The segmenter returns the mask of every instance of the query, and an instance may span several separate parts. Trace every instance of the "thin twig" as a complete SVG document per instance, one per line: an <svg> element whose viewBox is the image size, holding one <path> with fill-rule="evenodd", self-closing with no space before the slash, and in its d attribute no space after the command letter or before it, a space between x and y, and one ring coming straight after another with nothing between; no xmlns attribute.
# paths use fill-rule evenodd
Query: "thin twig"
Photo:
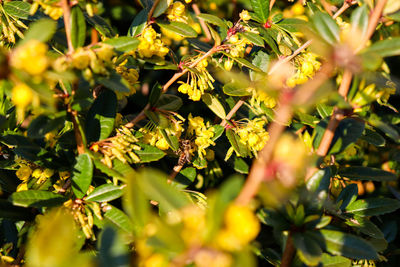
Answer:
<svg viewBox="0 0 400 267"><path fill-rule="evenodd" d="M245 96L241 98L230 111L227 115L225 119L219 124L224 127L227 123L237 111L245 102L247 100L248 96Z"/></svg>
<svg viewBox="0 0 400 267"><path fill-rule="evenodd" d="M272 10L273 7L275 3L275 0L271 0L270 3L269 9Z"/></svg>
<svg viewBox="0 0 400 267"><path fill-rule="evenodd" d="M147 24L151 21L152 17L157 6L159 4L160 0L155 0L148 14L147 20Z"/></svg>
<svg viewBox="0 0 400 267"><path fill-rule="evenodd" d="M69 55L70 54L74 52L74 48L72 43L71 34L71 17L70 8L68 0L61 0L61 6L63 10L63 17L66 35L67 41Z"/></svg>
<svg viewBox="0 0 400 267"><path fill-rule="evenodd" d="M202 19L198 17L199 22L206 36L206 42L210 41L212 38L210 31L207 26L203 19ZM202 14L197 4L195 3L193 3L192 6L192 8L196 15Z"/></svg>
<svg viewBox="0 0 400 267"><path fill-rule="evenodd" d="M281 263L281 267L290 267L291 265L292 260L295 254L296 250L293 244L291 233L289 233L286 243L286 245L283 254Z"/></svg>

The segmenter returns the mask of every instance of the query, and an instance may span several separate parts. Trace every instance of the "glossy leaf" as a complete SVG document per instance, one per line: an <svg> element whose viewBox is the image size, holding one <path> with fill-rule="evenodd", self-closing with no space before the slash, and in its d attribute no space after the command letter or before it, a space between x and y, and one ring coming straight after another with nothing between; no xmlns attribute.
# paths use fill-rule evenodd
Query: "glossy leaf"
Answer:
<svg viewBox="0 0 400 267"><path fill-rule="evenodd" d="M241 83L237 83L233 82L232 83L228 83L223 86L223 91L226 95L235 96L247 96L251 95L251 92L244 87L243 86Z"/></svg>
<svg viewBox="0 0 400 267"><path fill-rule="evenodd" d="M52 192L47 191L33 190L26 191L22 191L13 193L8 200L16 206L25 207L34 207L38 208L45 207L51 207L60 205L68 199L63 196Z"/></svg>
<svg viewBox="0 0 400 267"><path fill-rule="evenodd" d="M396 181L397 179L397 175L393 173L385 171L380 169L368 167L357 166L353 166L351 167L343 168L339 169L339 170L338 174L343 177L345 177L354 180L358 180L383 181Z"/></svg>
<svg viewBox="0 0 400 267"><path fill-rule="evenodd" d="M144 144L141 144L141 145L143 149L135 151L135 152L139 157L142 163L156 161L162 158L166 155L163 151L153 146Z"/></svg>
<svg viewBox="0 0 400 267"><path fill-rule="evenodd" d="M104 90L95 100L88 113L86 123L86 130L88 143L89 142L101 140L106 138L110 135L114 128L115 118L117 110L117 98L115 93L109 90Z"/></svg>
<svg viewBox="0 0 400 267"><path fill-rule="evenodd" d="M81 47L84 46L86 37L86 24L84 15L80 7L79 6L75 6L71 8L71 40L74 47L75 48Z"/></svg>
<svg viewBox="0 0 400 267"><path fill-rule="evenodd" d="M122 196L123 192L121 186L116 186L112 184L104 184L95 188L85 199L87 201L106 202L111 201L118 198Z"/></svg>
<svg viewBox="0 0 400 267"><path fill-rule="evenodd" d="M222 119L225 119L226 115L224 107L222 105L218 99L218 98L211 94L207 93L206 93L202 95L202 101L207 105L209 109L213 111L216 115Z"/></svg>
<svg viewBox="0 0 400 267"><path fill-rule="evenodd" d="M198 14L197 17L204 20L206 22L220 27L225 28L226 26L224 22L218 17L214 15L202 13L203 14Z"/></svg>
<svg viewBox="0 0 400 267"><path fill-rule="evenodd" d="M322 255L322 250L318 243L309 235L307 233L295 233L292 235L293 243L297 250L297 252L300 258L305 264L312 265L316 265L320 262Z"/></svg>
<svg viewBox="0 0 400 267"><path fill-rule="evenodd" d="M339 28L334 19L326 13L320 12L316 12L313 17L313 24L317 31L324 40L330 44L333 44L339 41Z"/></svg>
<svg viewBox="0 0 400 267"><path fill-rule="evenodd" d="M358 230L362 233L372 237L373 238L380 239L384 238L384 235L380 229L373 223L368 219L364 217L360 217L356 216L356 217L346 220L346 224Z"/></svg>
<svg viewBox="0 0 400 267"><path fill-rule="evenodd" d="M364 50L364 53L369 53L376 54L382 57L387 57L396 56L400 55L400 37L394 37L390 39L385 39L377 42L371 45L371 46Z"/></svg>
<svg viewBox="0 0 400 267"><path fill-rule="evenodd" d="M400 203L398 200L387 198L370 198L366 199L357 200L346 207L346 212L354 214L360 216L372 216L381 215L387 213L392 212L400 208Z"/></svg>
<svg viewBox="0 0 400 267"><path fill-rule="evenodd" d="M138 35L142 33L145 28L147 22L148 10L146 9L142 9L135 17L132 22L128 30L128 36L136 37Z"/></svg>
<svg viewBox="0 0 400 267"><path fill-rule="evenodd" d="M342 201L342 203L340 207L341 210L345 210L345 209L348 205L352 203L357 199L358 195L358 186L355 184L349 184L341 191L336 201L337 203L341 203L339 202Z"/></svg>
<svg viewBox="0 0 400 267"><path fill-rule="evenodd" d="M264 40L257 34L250 32L245 32L241 34L252 43L257 46L264 47Z"/></svg>
<svg viewBox="0 0 400 267"><path fill-rule="evenodd" d="M80 154L77 158L76 163L73 168L72 173L72 187L73 191L76 196L76 197L81 198L85 196L88 189L92 181L93 173L93 164L91 159L89 155L85 153L86 154Z"/></svg>
<svg viewBox="0 0 400 267"><path fill-rule="evenodd" d="M3 8L7 15L15 17L21 19L26 19L29 17L29 13L31 6L31 4L27 2L21 1L10 1L4 3Z"/></svg>
<svg viewBox="0 0 400 267"><path fill-rule="evenodd" d="M269 7L270 1L268 0L250 0L250 3L253 9L253 10L259 19L264 23L268 20L269 16Z"/></svg>
<svg viewBox="0 0 400 267"><path fill-rule="evenodd" d="M129 52L133 52L138 46L140 42L137 38L130 37L126 36L121 36L123 37L117 37L109 39L103 42L103 43L108 44L114 47L114 49L120 52L124 53Z"/></svg>
<svg viewBox="0 0 400 267"><path fill-rule="evenodd" d="M128 233L132 233L133 229L133 226L128 216L121 210L113 206L109 205L107 210L104 214L104 218L120 229Z"/></svg>
<svg viewBox="0 0 400 267"><path fill-rule="evenodd" d="M197 37L197 33L192 27L187 24L182 22L173 21L169 23L162 22L158 22L158 25L162 28L172 32L179 35L183 37L193 38Z"/></svg>
<svg viewBox="0 0 400 267"><path fill-rule="evenodd" d="M350 259L340 256L332 256L328 254L324 253L323 252L321 263L322 263L324 267L348 267L352 266L352 262Z"/></svg>
<svg viewBox="0 0 400 267"><path fill-rule="evenodd" d="M169 94L162 94L155 106L156 107L159 109L171 111L175 111L179 110L183 103L181 98L177 96Z"/></svg>

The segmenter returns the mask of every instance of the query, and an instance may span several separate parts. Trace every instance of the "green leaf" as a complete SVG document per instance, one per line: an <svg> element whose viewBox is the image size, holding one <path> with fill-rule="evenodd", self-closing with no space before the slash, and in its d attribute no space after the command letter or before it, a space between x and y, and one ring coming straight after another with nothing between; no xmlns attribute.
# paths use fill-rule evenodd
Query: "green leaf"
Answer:
<svg viewBox="0 0 400 267"><path fill-rule="evenodd" d="M15 192L9 197L9 201L13 203L14 205L24 207L34 207L38 208L45 207L51 207L60 205L68 199L63 196L52 192L46 191L32 190L25 191Z"/></svg>
<svg viewBox="0 0 400 267"><path fill-rule="evenodd" d="M240 96L240 97L244 96L248 96L252 94L252 93L240 83L236 82L230 82L232 83L228 83L223 86L223 91L226 95L235 96Z"/></svg>
<svg viewBox="0 0 400 267"><path fill-rule="evenodd" d="M122 196L123 192L121 186L116 186L112 184L104 184L95 188L85 199L87 201L106 202L111 201L118 198Z"/></svg>
<svg viewBox="0 0 400 267"><path fill-rule="evenodd" d="M150 93L149 100L149 102L150 106L154 106L158 101L162 93L162 86L157 82L156 82L153 87Z"/></svg>
<svg viewBox="0 0 400 267"><path fill-rule="evenodd" d="M129 266L130 257L129 253L129 249L128 245L124 241L124 236L118 233L114 227L107 226L103 230L100 235L99 242L97 243L99 247L98 254L99 266L103 267L108 266Z"/></svg>
<svg viewBox="0 0 400 267"><path fill-rule="evenodd" d="M249 170L249 166L244 159L238 157L234 157L234 170L239 173L246 174L248 174Z"/></svg>
<svg viewBox="0 0 400 267"><path fill-rule="evenodd" d="M378 118L371 118L368 122L373 126L384 132L386 136L387 136L396 142L399 142L400 138L400 136L397 130L390 125L382 121Z"/></svg>
<svg viewBox="0 0 400 267"><path fill-rule="evenodd" d="M361 34L361 36L365 36L368 26L369 19L368 12L368 6L366 5L362 5L354 10L351 15L351 27L353 31L355 30L359 30Z"/></svg>
<svg viewBox="0 0 400 267"><path fill-rule="evenodd" d="M316 106L318 112L322 119L327 118L325 117L331 116L331 115L333 111L333 107L331 106L329 106L323 103L318 103Z"/></svg>
<svg viewBox="0 0 400 267"><path fill-rule="evenodd" d="M117 99L116 95L113 91L109 90L105 90L97 97L89 110L86 121L86 133L88 142L96 141L105 139L110 135L114 128L115 118L117 110Z"/></svg>
<svg viewBox="0 0 400 267"><path fill-rule="evenodd" d="M219 17L209 14L202 13L197 15L197 18L199 18L203 20L208 23L218 26L222 28L226 28L227 27L226 25Z"/></svg>
<svg viewBox="0 0 400 267"><path fill-rule="evenodd" d="M128 36L136 37L138 35L142 33L146 26L147 22L148 10L146 9L142 9L135 17L130 26L128 30Z"/></svg>
<svg viewBox="0 0 400 267"><path fill-rule="evenodd" d="M359 230L362 233L377 239L383 239L384 235L380 229L373 223L368 219L363 217L355 216L354 218L348 219L347 219L345 223L350 226L354 228Z"/></svg>
<svg viewBox="0 0 400 267"><path fill-rule="evenodd" d="M184 194L168 184L167 183L167 176L159 171L151 169L145 169L139 173L140 177L137 181L142 190L146 195L148 199L157 201L163 211L169 211L181 208L189 204L189 201Z"/></svg>
<svg viewBox="0 0 400 267"><path fill-rule="evenodd" d="M54 21L50 19L41 19L37 21L36 21L29 25L29 29L26 31L24 39L21 39L17 45L21 45L25 43L30 40L37 40L42 42L46 42L50 40L56 31L57 27L57 23Z"/></svg>
<svg viewBox="0 0 400 267"><path fill-rule="evenodd" d="M239 63L239 64L244 66L250 69L258 72L262 72L262 70L245 59L243 58L237 57L233 57L229 54L225 52L223 52L221 53L228 57Z"/></svg>
<svg viewBox="0 0 400 267"><path fill-rule="evenodd" d="M102 77L96 80L107 88L116 92L129 93L130 91L128 83L124 79L123 80L121 76L114 72L111 72L111 75L107 77Z"/></svg>
<svg viewBox="0 0 400 267"><path fill-rule="evenodd" d="M162 28L168 30L177 34L183 37L192 38L193 38L197 37L197 33L192 27L187 24L182 22L173 21L168 23L164 22L157 22L158 25Z"/></svg>
<svg viewBox="0 0 400 267"><path fill-rule="evenodd" d="M378 256L372 245L365 240L356 236L338 231L332 230L323 230L318 231L322 236L322 237L325 242L325 247L326 251L334 255L339 255L354 259L367 259L369 260L378 259Z"/></svg>
<svg viewBox="0 0 400 267"><path fill-rule="evenodd" d="M173 135L169 135L165 130L166 129L160 129L160 131L166 141L173 151L177 151L179 148L179 141L177 137Z"/></svg>
<svg viewBox="0 0 400 267"><path fill-rule="evenodd" d="M162 110L175 111L179 110L183 103L181 98L175 95L167 94L162 94L158 101L155 105L155 107Z"/></svg>
<svg viewBox="0 0 400 267"><path fill-rule="evenodd" d="M264 47L264 40L257 34L250 32L245 32L240 34L242 35L252 43L257 46Z"/></svg>
<svg viewBox="0 0 400 267"><path fill-rule="evenodd" d="M257 53L253 59L252 64L254 65L264 72L267 73L269 67L270 61L270 56L266 53L261 50L257 52ZM254 81L262 79L265 75L266 74L256 72L252 70L250 70L250 77L251 81Z"/></svg>
<svg viewBox="0 0 400 267"><path fill-rule="evenodd" d="M284 18L283 20L277 23L278 26L282 28L288 32L292 33L304 30L305 27L307 27L307 25L305 21L300 19L292 18Z"/></svg>
<svg viewBox="0 0 400 267"><path fill-rule="evenodd" d="M84 46L86 37L86 24L84 15L81 9L77 4L76 6L72 7L71 12L71 40L74 47L75 48L81 47Z"/></svg>
<svg viewBox="0 0 400 267"><path fill-rule="evenodd" d="M174 180L173 179L172 185L179 189L183 189L187 187L191 184L193 183L196 178L197 173L195 168L191 167L189 167L180 171Z"/></svg>
<svg viewBox="0 0 400 267"><path fill-rule="evenodd" d="M203 102L207 105L209 109L213 111L216 115L222 119L225 119L226 115L225 110L221 103L219 101L217 97L208 93L205 93L201 98Z"/></svg>
<svg viewBox="0 0 400 267"><path fill-rule="evenodd" d="M378 133L374 131L367 128L366 128L363 134L360 138L361 139L369 143L370 144L380 147L381 147L385 146L386 142L386 140Z"/></svg>
<svg viewBox="0 0 400 267"><path fill-rule="evenodd" d="M300 258L305 264L315 266L313 265L317 265L320 261L322 256L322 250L318 243L309 235L308 235L306 231L305 233L295 233L292 235L293 243L297 250L297 252Z"/></svg>
<svg viewBox="0 0 400 267"><path fill-rule="evenodd" d="M374 43L369 47L364 50L363 53L369 53L376 54L382 57L387 57L396 56L400 55L400 37L394 37L390 39L385 39Z"/></svg>
<svg viewBox="0 0 400 267"><path fill-rule="evenodd" d="M316 12L313 17L313 23L315 28L322 38L327 42L332 45L337 42L339 41L339 31L340 33L339 27L336 23L334 19L326 13L320 12Z"/></svg>
<svg viewBox="0 0 400 267"><path fill-rule="evenodd" d="M72 187L73 191L77 198L82 198L85 196L88 189L92 181L93 173L93 165L92 161L90 157L87 153L85 153L78 156L72 172Z"/></svg>
<svg viewBox="0 0 400 267"><path fill-rule="evenodd" d="M324 267L348 267L352 266L352 262L351 260L341 256L332 256L328 254L324 253L323 252L321 263L322 263Z"/></svg>
<svg viewBox="0 0 400 267"><path fill-rule="evenodd" d="M340 176L348 178L354 180L360 180L381 181L396 181L397 179L397 175L393 173L385 171L380 169L368 167L356 166L350 166L352 167L348 167L339 169L338 173Z"/></svg>
<svg viewBox="0 0 400 267"><path fill-rule="evenodd" d="M84 14L87 22L92 26L103 36L109 38L111 38L115 36L115 33L111 26L101 17L97 15L90 16L86 13Z"/></svg>
<svg viewBox="0 0 400 267"><path fill-rule="evenodd" d="M216 141L223 133L225 129L224 127L218 124L214 125L213 124L214 132L214 136L212 137L212 141Z"/></svg>
<svg viewBox="0 0 400 267"><path fill-rule="evenodd" d="M105 41L102 43L108 44L114 47L115 49L116 50L123 53L130 52L134 51L138 46L140 42L137 38L125 36L121 36L123 37L116 37Z"/></svg>
<svg viewBox="0 0 400 267"><path fill-rule="evenodd" d="M358 200L352 203L346 207L346 212L354 214L360 216L374 216L392 212L400 208L400 203L398 200L387 198L371 198L365 199Z"/></svg>
<svg viewBox="0 0 400 267"><path fill-rule="evenodd" d="M40 115L33 120L29 125L29 127L27 133L30 138L42 138L48 133L54 130L63 126L64 126L65 121L66 119L64 113L60 116L53 119L51 119L44 115Z"/></svg>
<svg viewBox="0 0 400 267"><path fill-rule="evenodd" d="M153 161L157 161L162 158L166 155L163 151L153 146L144 144L141 144L142 150L138 150L134 152L140 157L142 163L152 162Z"/></svg>
<svg viewBox="0 0 400 267"><path fill-rule="evenodd" d="M336 203L340 203L338 202L342 201L342 203L340 207L341 210L345 210L348 205L352 203L357 199L358 195L358 186L355 184L349 184L341 191L336 201Z"/></svg>
<svg viewBox="0 0 400 267"><path fill-rule="evenodd" d="M105 174L111 177L118 179L120 179L124 177L124 174L117 171L113 168L113 169L110 168L99 160L100 159L94 159L93 161L96 168ZM119 161L118 159L114 159L114 161ZM126 164L125 166L127 166Z"/></svg>
<svg viewBox="0 0 400 267"><path fill-rule="evenodd" d="M124 231L128 233L132 233L133 229L133 226L128 216L122 211L114 206L109 205L106 207L110 208L104 213L104 218L111 222L111 223Z"/></svg>
<svg viewBox="0 0 400 267"><path fill-rule="evenodd" d="M269 9L270 1L268 0L250 0L250 3L254 11L258 18L260 18L262 22L263 23L267 22L269 15Z"/></svg>
<svg viewBox="0 0 400 267"><path fill-rule="evenodd" d="M20 1L10 1L4 3L3 8L7 15L12 16L16 18L23 19L28 19L31 6L28 2Z"/></svg>
<svg viewBox="0 0 400 267"><path fill-rule="evenodd" d="M249 152L247 148L244 144L240 142L240 138L233 130L227 129L225 133L230 143L238 155L242 157L247 157L249 154Z"/></svg>

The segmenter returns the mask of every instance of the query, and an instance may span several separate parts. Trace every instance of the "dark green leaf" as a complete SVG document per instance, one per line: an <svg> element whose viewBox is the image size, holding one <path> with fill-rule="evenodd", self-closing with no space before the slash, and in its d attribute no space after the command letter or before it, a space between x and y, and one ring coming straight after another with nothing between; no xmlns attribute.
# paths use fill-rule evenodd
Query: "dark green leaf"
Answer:
<svg viewBox="0 0 400 267"><path fill-rule="evenodd" d="M152 106L154 106L158 101L162 93L162 86L157 82L156 82L153 87L150 93L149 100L149 104Z"/></svg>
<svg viewBox="0 0 400 267"><path fill-rule="evenodd" d="M246 162L246 161L241 158L237 157L234 157L234 170L238 172L238 173L247 174L248 174L249 170L249 166Z"/></svg>
<svg viewBox="0 0 400 267"><path fill-rule="evenodd" d="M130 258L128 245L124 241L123 236L119 234L113 227L106 226L101 233L99 241L99 251L98 255L99 263L98 267L115 266L121 267L124 266L129 266L129 262Z"/></svg>
<svg viewBox="0 0 400 267"><path fill-rule="evenodd" d="M380 239L384 238L384 235L380 229L373 223L368 219L367 218L355 216L354 218L348 219L346 220L346 224L354 228L359 230L362 233L372 237L373 238Z"/></svg>
<svg viewBox="0 0 400 267"><path fill-rule="evenodd" d="M325 242L325 247L326 251L334 255L339 255L355 259L377 259L378 255L372 246L365 240L356 236L338 231L332 230L320 230L322 237Z"/></svg>
<svg viewBox="0 0 400 267"><path fill-rule="evenodd" d="M240 142L240 138L233 130L227 129L225 133L230 143L234 149L241 157L245 157L249 155L249 152L247 148L244 144Z"/></svg>
<svg viewBox="0 0 400 267"><path fill-rule="evenodd" d="M241 34L252 43L257 46L264 47L264 40L257 34L250 32L245 32Z"/></svg>
<svg viewBox="0 0 400 267"><path fill-rule="evenodd" d="M123 192L121 186L116 186L112 184L104 184L95 188L85 199L87 201L106 202L111 201L118 198L122 196Z"/></svg>
<svg viewBox="0 0 400 267"><path fill-rule="evenodd" d="M29 221L34 219L34 215L31 211L31 209L21 208L23 207L17 207L12 204L6 200L0 199L0 218L3 218L13 220L19 220L24 221L28 220Z"/></svg>
<svg viewBox="0 0 400 267"><path fill-rule="evenodd" d="M297 250L297 252L300 258L305 264L310 265L317 265L321 259L322 255L322 250L318 243L309 235L308 235L306 231L305 233L295 233L292 235L293 243Z"/></svg>
<svg viewBox="0 0 400 267"><path fill-rule="evenodd" d="M360 216L374 216L392 212L400 208L400 203L398 200L387 198L371 198L365 199L358 200L352 203L346 207L346 212L354 214Z"/></svg>
<svg viewBox="0 0 400 267"><path fill-rule="evenodd" d="M72 172L72 188L74 193L78 198L82 198L85 196L88 189L92 181L93 173L93 164L91 159L89 155L85 153L78 156Z"/></svg>
<svg viewBox="0 0 400 267"><path fill-rule="evenodd" d="M180 189L183 189L187 187L191 184L193 183L196 178L197 172L196 174L196 169L192 167L189 167L182 170L181 170L172 183L174 186Z"/></svg>
<svg viewBox="0 0 400 267"><path fill-rule="evenodd" d="M158 17L164 13L172 3L174 1L172 0L160 0L155 9L153 15L153 17L157 18Z"/></svg>
<svg viewBox="0 0 400 267"><path fill-rule="evenodd" d="M342 202L342 203L340 207L341 210L345 210L345 209L348 205L352 203L357 199L358 195L358 186L355 184L349 184L341 191L336 201L338 204L341 200Z"/></svg>
<svg viewBox="0 0 400 267"><path fill-rule="evenodd" d="M143 149L135 151L135 152L139 157L142 163L150 162L159 160L165 156L165 152L153 146L144 144L141 144L141 145Z"/></svg>
<svg viewBox="0 0 400 267"><path fill-rule="evenodd" d="M116 37L105 41L102 43L108 44L114 47L117 51L125 53L134 51L138 46L140 42L137 38L125 36L121 36L123 37Z"/></svg>
<svg viewBox="0 0 400 267"><path fill-rule="evenodd" d="M64 125L66 119L65 116L61 116L57 118L53 119L51 119L48 117L44 115L40 115L34 119L30 124L27 133L30 138L42 138L48 133Z"/></svg>
<svg viewBox="0 0 400 267"><path fill-rule="evenodd" d="M81 47L84 46L86 37L86 24L84 15L81 9L77 4L76 6L72 7L71 12L71 40L74 47L75 48Z"/></svg>
<svg viewBox="0 0 400 267"><path fill-rule="evenodd" d="M29 17L29 13L31 6L28 2L20 1L8 1L10 2L5 2L3 8L7 15L15 17L21 19L26 19Z"/></svg>
<svg viewBox="0 0 400 267"><path fill-rule="evenodd" d="M386 140L378 133L374 131L367 128L366 128L363 134L360 138L361 139L373 145L381 147L386 145Z"/></svg>
<svg viewBox="0 0 400 267"><path fill-rule="evenodd" d="M396 181L397 179L397 175L393 173L385 171L380 169L367 167L357 166L353 166L351 167L343 168L339 169L339 170L338 174L343 177L349 178L353 180L360 180L381 181Z"/></svg>
<svg viewBox="0 0 400 267"><path fill-rule="evenodd" d="M88 142L98 141L106 138L110 135L114 128L115 118L117 110L117 99L116 95L113 91L109 90L104 90L95 100L88 113L86 121L86 133Z"/></svg>
<svg viewBox="0 0 400 267"><path fill-rule="evenodd" d="M211 94L207 93L204 93L201 98L203 102L207 105L209 109L213 111L216 115L222 119L225 119L226 115L225 110L221 103L219 102L218 98Z"/></svg>
<svg viewBox="0 0 400 267"><path fill-rule="evenodd" d="M122 211L114 206L108 205L108 209L104 214L104 218L106 219L119 228L123 230L128 233L132 233L133 229L133 226L128 216Z"/></svg>
<svg viewBox="0 0 400 267"><path fill-rule="evenodd" d="M136 15L129 28L128 33L129 36L135 37L140 34L142 33L146 26L147 21L148 11L147 9L143 9Z"/></svg>
<svg viewBox="0 0 400 267"><path fill-rule="evenodd" d="M51 207L60 205L68 199L63 196L52 192L47 191L33 190L29 190L27 191L22 191L13 193L9 198L10 202L17 206L26 207L34 207L38 208L45 207Z"/></svg>
<svg viewBox="0 0 400 267"><path fill-rule="evenodd" d="M268 0L250 0L250 3L254 11L258 18L260 18L262 22L263 23L267 22L267 21L269 17L269 9L270 1Z"/></svg>
<svg viewBox="0 0 400 267"><path fill-rule="evenodd" d="M92 26L103 36L109 38L111 38L115 36L115 33L111 26L101 17L97 15L90 16L86 13L84 14L87 22Z"/></svg>
<svg viewBox="0 0 400 267"><path fill-rule="evenodd" d="M177 137L173 135L169 135L164 129L161 129L160 131L166 141L173 151L177 151L179 148L179 141Z"/></svg>
<svg viewBox="0 0 400 267"><path fill-rule="evenodd" d="M158 22L157 24L162 28L168 30L177 34L183 37L192 38L198 37L197 36L197 32L191 27L187 24L182 22L179 22L173 21L168 23L162 22Z"/></svg>
<svg viewBox="0 0 400 267"><path fill-rule="evenodd" d="M206 22L220 27L224 28L228 27L225 24L219 17L209 14L201 13L203 14L198 14L197 17L204 20Z"/></svg>
<svg viewBox="0 0 400 267"><path fill-rule="evenodd" d="M112 72L110 76L106 78L104 77L99 78L98 81L99 83L103 85L107 88L114 91L119 92L126 93L130 93L130 91L128 83L119 75L114 72Z"/></svg>
<svg viewBox="0 0 400 267"><path fill-rule="evenodd" d="M183 105L182 100L180 97L174 95L168 94L162 94L158 101L155 105L158 109L166 110L171 111L175 111L179 110L182 105Z"/></svg>
<svg viewBox="0 0 400 267"><path fill-rule="evenodd" d="M223 126L216 124L217 125L213 125L214 131L214 136L212 137L212 141L216 141L223 133L225 129Z"/></svg>
<svg viewBox="0 0 400 267"><path fill-rule="evenodd" d="M317 31L324 40L330 44L334 45L333 44L339 41L339 27L336 23L334 19L326 13L320 12L316 12L313 17L313 24Z"/></svg>
<svg viewBox="0 0 400 267"><path fill-rule="evenodd" d="M370 124L382 131L390 138L394 141L397 142L399 142L400 138L400 136L397 130L388 124L382 121L378 118L371 118L369 121Z"/></svg>

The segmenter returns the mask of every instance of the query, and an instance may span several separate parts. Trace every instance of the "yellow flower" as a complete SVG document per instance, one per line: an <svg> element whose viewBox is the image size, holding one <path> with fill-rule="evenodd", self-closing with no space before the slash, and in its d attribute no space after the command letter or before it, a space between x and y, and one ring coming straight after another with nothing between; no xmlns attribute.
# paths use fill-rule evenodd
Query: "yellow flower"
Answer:
<svg viewBox="0 0 400 267"><path fill-rule="evenodd" d="M25 182L29 179L32 173L32 169L28 166L23 165L17 170L16 175L19 179Z"/></svg>
<svg viewBox="0 0 400 267"><path fill-rule="evenodd" d="M114 53L114 48L110 45L102 43L100 46L101 47L95 50L97 51L95 51L98 57L102 60L106 62L110 62L112 57L113 57Z"/></svg>
<svg viewBox="0 0 400 267"><path fill-rule="evenodd" d="M260 225L259 221L253 212L249 207L235 204L231 204L228 208L225 213L224 220L226 227L227 231L231 232L235 236L237 237L242 244L246 244L252 240L256 238L260 230Z"/></svg>
<svg viewBox="0 0 400 267"><path fill-rule="evenodd" d="M168 266L168 262L166 258L162 254L156 253L154 254L153 254L148 258L145 261L143 266L146 267L166 267Z"/></svg>
<svg viewBox="0 0 400 267"><path fill-rule="evenodd" d="M33 99L33 93L32 89L25 84L21 83L13 87L12 92L12 102L18 107L23 109L31 103Z"/></svg>
<svg viewBox="0 0 400 267"><path fill-rule="evenodd" d="M47 45L43 43L36 40L29 40L28 42L21 46L17 48L12 56L11 61L11 65L16 68L23 70L32 75L39 75L43 73L47 68L49 64L48 59L46 55L47 51Z"/></svg>
<svg viewBox="0 0 400 267"><path fill-rule="evenodd" d="M299 2L298 2L292 6L291 10L293 13L293 15L298 16L304 14L305 9L303 5Z"/></svg>
<svg viewBox="0 0 400 267"><path fill-rule="evenodd" d="M24 191L28 190L28 186L26 182L22 182L24 183L19 184L16 190L17 192Z"/></svg>
<svg viewBox="0 0 400 267"><path fill-rule="evenodd" d="M251 17L248 11L247 10L243 10L239 15L241 19L245 22L246 22L251 19Z"/></svg>
<svg viewBox="0 0 400 267"><path fill-rule="evenodd" d="M169 149L169 145L165 139L166 138L162 138L158 140L155 145L156 145L156 147L162 150L166 150Z"/></svg>
<svg viewBox="0 0 400 267"><path fill-rule="evenodd" d="M72 63L74 67L81 70L86 68L89 66L91 58L90 55L88 51L82 48L78 48L74 53L72 56Z"/></svg>
<svg viewBox="0 0 400 267"><path fill-rule="evenodd" d="M224 67L226 71L230 71L232 69L233 65L233 60L227 59L224 63Z"/></svg>
<svg viewBox="0 0 400 267"><path fill-rule="evenodd" d="M181 82L178 82L182 84L178 87L178 91L184 94L187 94L191 88L189 84Z"/></svg>

